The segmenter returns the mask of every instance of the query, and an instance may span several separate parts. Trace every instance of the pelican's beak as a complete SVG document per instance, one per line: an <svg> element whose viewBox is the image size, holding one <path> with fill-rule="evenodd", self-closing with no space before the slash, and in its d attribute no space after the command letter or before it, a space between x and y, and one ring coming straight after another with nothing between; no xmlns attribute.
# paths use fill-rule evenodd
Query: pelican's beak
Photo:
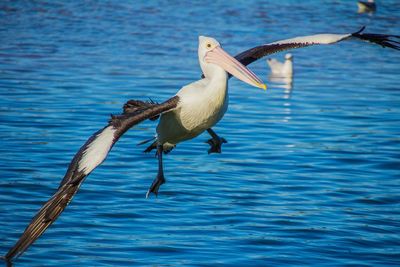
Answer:
<svg viewBox="0 0 400 267"><path fill-rule="evenodd" d="M219 46L218 46L206 53L205 58L206 63L212 63L217 65L223 68L223 69L237 78L253 86L266 90L267 86L263 83L261 79L259 78L249 69L227 53Z"/></svg>

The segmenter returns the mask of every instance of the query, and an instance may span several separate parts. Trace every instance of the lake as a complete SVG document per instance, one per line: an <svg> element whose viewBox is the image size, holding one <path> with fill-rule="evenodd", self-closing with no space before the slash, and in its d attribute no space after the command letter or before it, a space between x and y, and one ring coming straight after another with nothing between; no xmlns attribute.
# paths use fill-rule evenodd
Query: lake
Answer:
<svg viewBox="0 0 400 267"><path fill-rule="evenodd" d="M157 161L153 154L143 154L144 147L135 144L154 135L156 123L148 121L130 129L115 146L104 163L89 176L74 199L57 221L16 262L15 266L400 266L400 52L362 42L351 41L338 44L293 50L295 72L292 89L268 80L269 70L264 58L248 66L267 83L269 88L265 93L234 78L229 81L230 103L228 112L214 130L229 142L222 147L222 154L208 154L207 133L180 145L164 158L167 183L161 187L159 196L146 199L145 195L157 171ZM320 33L350 33L366 24L366 32L400 34L400 1L378 1L377 13L358 15L356 1L207 1L191 2L175 1L1 1L0 7L0 248L2 256L17 240L37 210L55 192L73 156L89 136L106 125L109 115L120 113L123 104L130 99L165 101L183 86L201 77L197 55L198 35L215 37L231 55L235 55L251 47L277 40ZM280 60L284 58L284 52L271 56Z"/></svg>

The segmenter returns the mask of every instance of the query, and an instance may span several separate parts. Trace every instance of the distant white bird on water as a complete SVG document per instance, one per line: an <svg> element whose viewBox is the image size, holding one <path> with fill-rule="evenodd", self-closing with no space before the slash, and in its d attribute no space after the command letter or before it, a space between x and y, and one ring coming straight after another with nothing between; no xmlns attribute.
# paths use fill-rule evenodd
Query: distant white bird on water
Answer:
<svg viewBox="0 0 400 267"><path fill-rule="evenodd" d="M283 63L273 58L269 58L267 59L267 63L269 66L271 70L271 75L275 78L279 78L277 77L283 78L292 77L293 75L293 58L292 54L289 53L285 55L285 60Z"/></svg>
<svg viewBox="0 0 400 267"><path fill-rule="evenodd" d="M358 13L368 13L375 12L376 10L376 2L375 4L374 0L368 0L367 2L363 1L359 1L357 2L358 8Z"/></svg>

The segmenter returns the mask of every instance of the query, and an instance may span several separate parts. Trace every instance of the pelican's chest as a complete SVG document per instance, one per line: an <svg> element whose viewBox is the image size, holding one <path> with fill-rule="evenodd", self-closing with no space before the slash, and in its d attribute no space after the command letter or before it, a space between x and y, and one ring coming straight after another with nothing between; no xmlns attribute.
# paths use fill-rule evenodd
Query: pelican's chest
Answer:
<svg viewBox="0 0 400 267"><path fill-rule="evenodd" d="M204 116L205 115L203 119L205 120L212 125L216 124L223 116L227 109L229 100L227 91L226 87L220 90L216 90L216 93L210 94L206 94L205 97L206 98L202 104L205 107L201 107L199 110L205 112ZM200 117L202 117L201 114Z"/></svg>
<svg viewBox="0 0 400 267"><path fill-rule="evenodd" d="M223 116L227 109L229 100L226 83L221 85L210 88L199 88L199 90L191 90L189 94L179 95L181 97L179 115L182 126L188 130L193 131L203 131L215 125Z"/></svg>

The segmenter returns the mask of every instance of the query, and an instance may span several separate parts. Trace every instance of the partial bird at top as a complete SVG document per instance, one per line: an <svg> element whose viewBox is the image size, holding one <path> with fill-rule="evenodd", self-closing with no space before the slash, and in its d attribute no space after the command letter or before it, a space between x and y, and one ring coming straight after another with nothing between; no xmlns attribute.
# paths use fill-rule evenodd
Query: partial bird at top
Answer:
<svg viewBox="0 0 400 267"><path fill-rule="evenodd" d="M322 44L332 44L346 40L355 39L366 41L394 49L400 50L399 42L393 39L400 39L400 36L381 34L366 34L362 33L363 28L355 33L341 34L322 34L292 38L258 46L247 50L239 54L234 58L227 54L215 39L206 37L199 37L198 57L204 78L182 87L174 96L162 103L146 102L138 100L130 100L124 106L122 114L111 117L107 125L92 135L74 156L56 192L42 207L33 218L17 242L4 257L8 263L25 252L34 241L41 236L44 232L61 214L77 192L85 179L92 171L104 161L114 145L127 130L145 120L154 120L160 118L156 131L155 141L146 150L156 149L158 157L158 173L148 191L147 196L152 193L157 194L161 185L165 182L162 161L162 154L169 151L179 143L194 138L206 130L211 136L209 153L220 153L222 144L226 142L211 129L223 116L228 106L228 80L232 75L251 85L265 89L266 87L257 76L245 67L255 61L267 55L286 50Z"/></svg>
<svg viewBox="0 0 400 267"><path fill-rule="evenodd" d="M374 0L369 0L367 1L359 1L357 2L358 8L358 13L371 13L376 11L376 4Z"/></svg>
<svg viewBox="0 0 400 267"><path fill-rule="evenodd" d="M292 54L289 53L285 55L285 60L283 63L273 58L269 58L267 59L267 63L269 66L271 70L271 75L275 78L283 78L292 77L293 75L293 58Z"/></svg>

